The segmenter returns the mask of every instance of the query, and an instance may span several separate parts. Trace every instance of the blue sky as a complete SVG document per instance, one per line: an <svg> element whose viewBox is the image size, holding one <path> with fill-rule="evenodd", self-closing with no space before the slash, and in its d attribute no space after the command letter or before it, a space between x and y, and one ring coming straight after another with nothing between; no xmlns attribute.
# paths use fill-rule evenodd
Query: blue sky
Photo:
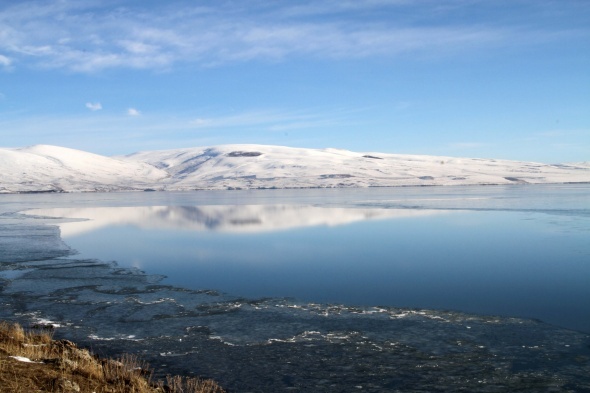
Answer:
<svg viewBox="0 0 590 393"><path fill-rule="evenodd" d="M0 147L17 147L35 144L54 144L112 156L139 151L233 143L253 143L315 148L330 147L361 151L496 158L546 162L590 161L590 0L350 0L250 1L60 0L33 1L0 1Z"/></svg>

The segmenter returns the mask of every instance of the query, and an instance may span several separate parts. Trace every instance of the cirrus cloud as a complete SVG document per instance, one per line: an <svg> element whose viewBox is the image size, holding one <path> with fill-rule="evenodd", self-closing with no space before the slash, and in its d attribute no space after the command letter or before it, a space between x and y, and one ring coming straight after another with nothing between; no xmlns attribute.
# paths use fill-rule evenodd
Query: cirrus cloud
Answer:
<svg viewBox="0 0 590 393"><path fill-rule="evenodd" d="M151 69L163 70L182 63L204 66L255 60L281 61L293 57L309 57L337 59L411 55L419 54L442 55L474 49L485 49L553 40L590 37L588 29L570 29L565 26L553 28L503 23L471 23L450 18L451 11L444 9L469 8L472 12L475 7L471 2L435 1L414 2L402 0L335 1L331 0L303 1L297 4L252 2L247 6L221 0L213 6L195 6L188 2L171 5L160 3L150 7L140 7L124 0L116 7L97 1L80 2L64 0L47 2L30 0L0 9L0 50L12 57L0 54L0 64L5 66L15 57L30 66L67 69L78 72L92 72L112 68ZM442 23L428 14L442 14ZM538 3L524 1L533 11ZM415 18L422 23L411 23Z"/></svg>
<svg viewBox="0 0 590 393"><path fill-rule="evenodd" d="M0 54L0 66L7 67L8 67L12 64L12 60L6 56Z"/></svg>

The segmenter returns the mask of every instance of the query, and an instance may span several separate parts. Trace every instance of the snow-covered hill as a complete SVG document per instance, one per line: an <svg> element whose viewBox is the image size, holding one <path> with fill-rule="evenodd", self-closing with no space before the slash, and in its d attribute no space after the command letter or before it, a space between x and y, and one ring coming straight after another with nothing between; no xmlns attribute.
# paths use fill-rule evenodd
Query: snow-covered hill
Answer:
<svg viewBox="0 0 590 393"><path fill-rule="evenodd" d="M270 188L353 187L439 185L456 185L590 182L590 166L586 163L550 165L539 163L501 160L354 152L334 149L309 149L259 145L230 145L141 152L122 157L106 157L76 150L52 146L38 145L19 149L0 149L0 192L75 191L108 191L153 189L168 190Z"/></svg>
<svg viewBox="0 0 590 393"><path fill-rule="evenodd" d="M586 165L550 165L538 163L499 160L371 153L362 153L333 149L308 149L258 145L224 145L212 147L143 152L128 155L126 159L149 163L170 173L172 182L166 185L167 189L187 190L192 189L327 187L361 187L384 186L443 185L501 184L590 182L590 168Z"/></svg>
<svg viewBox="0 0 590 393"><path fill-rule="evenodd" d="M67 148L44 145L36 145L29 147L14 149L0 149L0 192L42 192L53 191L57 192L66 191L103 191L143 189L163 180L169 175L165 172L143 162L125 161Z"/></svg>

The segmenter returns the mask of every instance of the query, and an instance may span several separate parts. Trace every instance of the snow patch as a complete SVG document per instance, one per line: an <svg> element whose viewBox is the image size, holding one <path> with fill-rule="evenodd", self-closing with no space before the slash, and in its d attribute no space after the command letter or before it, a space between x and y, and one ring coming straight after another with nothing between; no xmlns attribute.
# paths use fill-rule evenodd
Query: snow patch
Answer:
<svg viewBox="0 0 590 393"><path fill-rule="evenodd" d="M9 357L21 362L30 363L42 364L44 362L37 362L33 361L30 359L25 357L17 356L9 356Z"/></svg>

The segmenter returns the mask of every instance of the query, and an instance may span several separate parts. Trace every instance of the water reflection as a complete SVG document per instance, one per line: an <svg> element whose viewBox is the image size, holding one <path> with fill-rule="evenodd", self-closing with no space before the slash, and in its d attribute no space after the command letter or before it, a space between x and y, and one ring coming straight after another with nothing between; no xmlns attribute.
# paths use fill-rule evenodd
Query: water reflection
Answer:
<svg viewBox="0 0 590 393"><path fill-rule="evenodd" d="M222 232L229 233L247 233L266 232L324 225L329 226L342 225L360 221L393 218L401 218L425 216L445 213L440 210L420 210L369 208L329 208L306 205L207 205L203 206L166 206L67 208L37 209L32 211L35 215L79 219L83 221L68 222L60 224L63 236L68 237L110 226L122 226L131 225L144 229L161 229Z"/></svg>
<svg viewBox="0 0 590 393"><path fill-rule="evenodd" d="M251 297L292 297L305 301L374 306L379 305L457 310L474 313L538 318L556 325L590 331L590 306L581 299L590 299L587 279L590 275L590 249L587 241L588 221L578 217L582 230L563 229L559 222L569 222L570 217L529 211L477 211L410 209L393 209L373 207L329 207L313 205L234 205L111 207L33 210L29 214L85 220L60 223L63 240L80 253L76 258L94 258L166 276L164 283L194 289L214 289L238 296Z"/></svg>
<svg viewBox="0 0 590 393"><path fill-rule="evenodd" d="M215 378L231 391L349 391L356 385L367 391L495 391L578 390L588 386L588 336L521 318L500 318L492 315L536 317L554 324L590 332L590 287L586 284L590 273L590 223L588 187L557 188L547 187L255 191L236 192L71 194L9 196L0 205L0 282L0 317L19 320L24 326L45 321L61 323L57 333L108 355L137 354L153 366L160 377L166 374L203 375ZM74 207L53 211L56 216L75 217L64 219L28 217L14 212L37 207ZM80 251L79 256L70 256L55 224L62 223L61 234L68 245ZM91 206L156 206L95 209ZM230 295L199 289L214 288ZM486 314L481 316L446 309ZM146 270L144 275L129 266ZM286 295L300 299L277 299Z"/></svg>

